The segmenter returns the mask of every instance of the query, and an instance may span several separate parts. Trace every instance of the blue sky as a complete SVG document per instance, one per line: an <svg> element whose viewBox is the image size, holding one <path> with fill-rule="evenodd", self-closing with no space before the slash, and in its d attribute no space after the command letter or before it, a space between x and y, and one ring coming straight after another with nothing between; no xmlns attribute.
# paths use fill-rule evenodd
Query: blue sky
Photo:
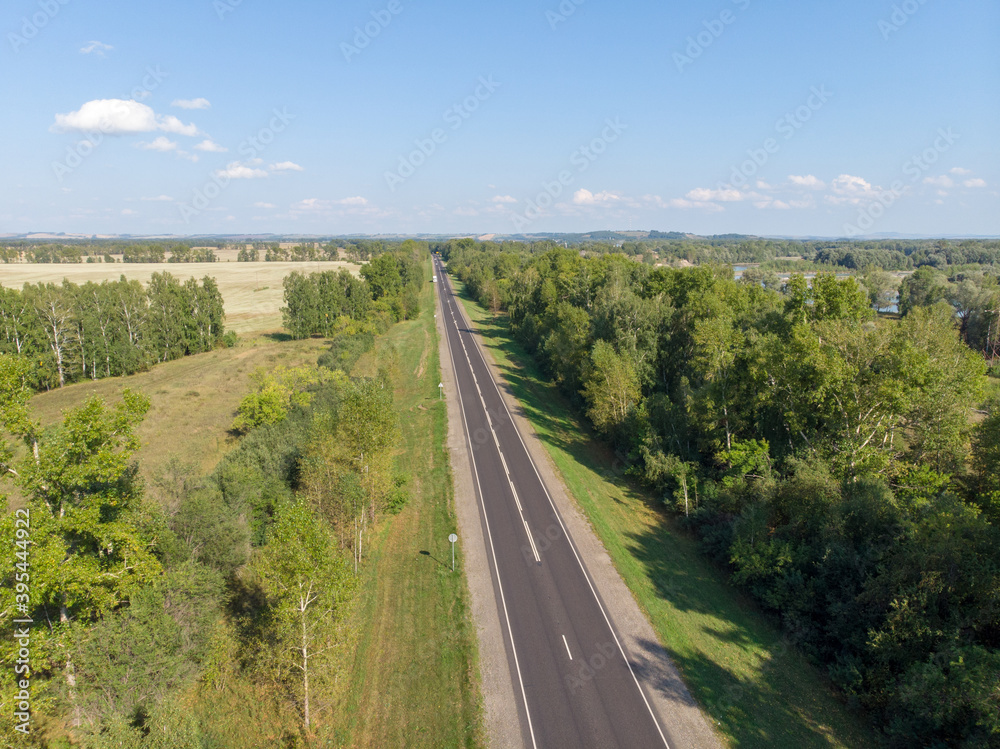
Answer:
<svg viewBox="0 0 1000 749"><path fill-rule="evenodd" d="M836 3L748 0L613 3L603 0L512 0L502 3L414 0L365 1L153 0L8 0L0 11L0 234L34 231L151 234L236 233L503 233L615 229L829 236L893 232L928 235L1000 235L1000 5L990 0L842 0Z"/></svg>

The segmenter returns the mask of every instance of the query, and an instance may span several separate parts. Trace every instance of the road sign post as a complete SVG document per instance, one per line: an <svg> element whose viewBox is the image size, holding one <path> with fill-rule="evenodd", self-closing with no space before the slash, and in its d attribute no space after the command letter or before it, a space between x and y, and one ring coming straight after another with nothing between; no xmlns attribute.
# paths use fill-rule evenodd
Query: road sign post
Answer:
<svg viewBox="0 0 1000 749"><path fill-rule="evenodd" d="M443 400L443 383L439 383L438 387L439 389L439 400Z"/></svg>
<svg viewBox="0 0 1000 749"><path fill-rule="evenodd" d="M453 533L454 534L450 534L449 539L452 545L452 568L454 572L455 566L455 544L458 539L457 535Z"/></svg>

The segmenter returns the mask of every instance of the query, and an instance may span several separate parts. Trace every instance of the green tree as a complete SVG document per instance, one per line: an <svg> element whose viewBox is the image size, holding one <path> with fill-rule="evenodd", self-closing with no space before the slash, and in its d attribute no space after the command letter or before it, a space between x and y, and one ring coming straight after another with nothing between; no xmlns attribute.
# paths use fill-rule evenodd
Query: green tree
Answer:
<svg viewBox="0 0 1000 749"><path fill-rule="evenodd" d="M865 269L862 279L863 286L868 294L870 304L877 312L891 307L898 291L899 283L891 274L880 268L870 266Z"/></svg>
<svg viewBox="0 0 1000 749"><path fill-rule="evenodd" d="M584 380L583 394L588 406L587 413L591 420L600 431L610 433L625 422L633 408L638 404L640 396L639 379L634 366L629 359L620 355L610 343L600 340L595 343L590 358L590 369Z"/></svg>
<svg viewBox="0 0 1000 749"><path fill-rule="evenodd" d="M252 568L269 600L273 615L273 634L281 657L300 673L295 689L305 731L310 732L312 720L312 683L322 671L323 657L333 644L334 627L350 594L352 584L349 569L339 551L337 539L329 526L300 501L280 508L266 545L253 559Z"/></svg>
<svg viewBox="0 0 1000 749"><path fill-rule="evenodd" d="M385 297L394 297L399 295L403 287L403 280L400 274L400 266L395 255L386 253L377 257L361 268L361 276L368 282L373 297L376 301Z"/></svg>
<svg viewBox="0 0 1000 749"><path fill-rule="evenodd" d="M917 307L930 306L947 298L949 292L947 278L941 273L928 266L918 268L912 275L903 279L900 286L900 313L904 316Z"/></svg>

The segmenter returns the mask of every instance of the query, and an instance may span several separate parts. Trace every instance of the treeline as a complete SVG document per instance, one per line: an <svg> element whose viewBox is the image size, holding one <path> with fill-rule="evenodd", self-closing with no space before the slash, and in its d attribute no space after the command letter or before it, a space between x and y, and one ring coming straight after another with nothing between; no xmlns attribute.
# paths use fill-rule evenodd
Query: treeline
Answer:
<svg viewBox="0 0 1000 749"><path fill-rule="evenodd" d="M961 335L969 346L982 353L992 365L1000 355L1000 280L997 275L975 270L950 276L931 267L921 267L902 281L899 292L899 310L904 315L920 307L927 307L939 302L946 302L954 308Z"/></svg>
<svg viewBox="0 0 1000 749"><path fill-rule="evenodd" d="M737 283L730 267L650 268L618 254L586 259L570 250L515 254L459 240L442 248L451 270L484 305L507 311L512 332L645 484L699 536L704 552L729 568L733 580L775 616L789 637L826 672L849 700L867 709L891 746L1000 746L1000 403L983 403L984 357L964 344L955 308L942 296L916 293L923 274L905 290L902 320L876 319L869 293L854 279L821 273L811 285L800 275L777 288L753 278ZM976 408L988 415L976 426Z"/></svg>
<svg viewBox="0 0 1000 749"><path fill-rule="evenodd" d="M0 247L0 263L74 263L115 262L115 255L122 255L122 262L133 263L155 263L172 262L179 263L202 262L216 262L215 246L195 246L189 242L145 242L141 243L121 241L93 241L68 244L45 242L19 242Z"/></svg>
<svg viewBox="0 0 1000 749"><path fill-rule="evenodd" d="M283 280L285 306L282 310L285 328L297 339L317 335L329 337L349 323L372 322L378 332L383 332L395 322L415 317L419 312L419 291L424 279L424 270L419 258L427 249L411 241L398 251L379 255L361 269L361 280L344 269L304 275L295 271Z"/></svg>
<svg viewBox="0 0 1000 749"><path fill-rule="evenodd" d="M20 461L0 442L0 472L18 485L31 517L27 561L17 558L15 515L8 513L0 520L0 623L12 632L14 618L31 618L31 746L60 745L66 741L92 748L198 749L217 746L271 747L333 742L354 634L344 627L371 531L383 515L406 503L405 479L394 473L393 456L399 434L392 385L385 376L351 379L344 372L310 368L258 374L256 395L279 387L286 397L283 409L257 422L206 478L175 462L155 481L163 506L147 499L133 457L139 444L135 432L150 407L147 398L126 390L119 405L109 406L96 397L65 414L63 424L43 431L28 413L28 366L19 358L0 355L0 411L3 429L28 443ZM0 690L13 696L17 643L8 636L0 645ZM18 614L16 580L30 580ZM3 724L5 739L15 741L9 715Z"/></svg>
<svg viewBox="0 0 1000 749"><path fill-rule="evenodd" d="M49 389L82 380L133 374L153 364L211 350L226 341L231 346L236 340L225 337L223 299L214 278L182 282L167 273L155 273L147 286L122 276L120 280L78 285L65 280L59 285L52 283L26 284L21 290L0 288L0 353L12 354L32 364L28 380L33 389Z"/></svg>
<svg viewBox="0 0 1000 749"><path fill-rule="evenodd" d="M492 248L509 247L517 252L537 254L561 247L570 247L588 256L619 254L644 260L647 264L688 262L692 264L761 264L772 270L796 270L796 264L805 261L805 268L839 268L849 271L861 271L867 268L877 268L890 271L907 271L924 266L940 268L975 265L994 266L1000 263L1000 240L798 240L770 239L738 235L699 237L673 233L651 232L646 239L601 240L602 233L597 232L584 237L569 237L565 240L548 239L530 242L482 243ZM441 243L437 247L442 248L448 243Z"/></svg>

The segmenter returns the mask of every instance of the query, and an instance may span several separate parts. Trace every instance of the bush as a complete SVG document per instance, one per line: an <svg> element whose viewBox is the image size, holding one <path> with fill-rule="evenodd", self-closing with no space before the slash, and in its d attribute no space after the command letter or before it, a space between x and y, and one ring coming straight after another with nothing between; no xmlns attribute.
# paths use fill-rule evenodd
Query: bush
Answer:
<svg viewBox="0 0 1000 749"><path fill-rule="evenodd" d="M390 514L398 514L405 506L409 500L409 491L407 486L409 482L409 476L402 474L397 474L393 480L393 486L389 491L386 500L386 511Z"/></svg>

